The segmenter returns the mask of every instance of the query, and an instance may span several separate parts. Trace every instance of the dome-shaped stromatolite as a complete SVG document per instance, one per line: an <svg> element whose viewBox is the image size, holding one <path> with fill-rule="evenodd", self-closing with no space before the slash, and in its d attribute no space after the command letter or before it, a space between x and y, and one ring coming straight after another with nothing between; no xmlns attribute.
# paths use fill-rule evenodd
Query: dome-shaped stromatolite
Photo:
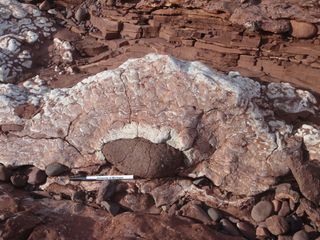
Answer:
<svg viewBox="0 0 320 240"><path fill-rule="evenodd" d="M145 178L150 178L174 176L174 175L179 167L183 166L183 162L184 156L182 152L164 143L156 144L142 138L136 138L134 139L121 139L105 144L102 151L108 161L116 166L121 172Z"/></svg>
<svg viewBox="0 0 320 240"><path fill-rule="evenodd" d="M309 113L314 116L319 114L316 98L309 92L296 89L289 84L279 83L272 83L265 85L233 73L226 75L220 74L198 62L183 62L169 56L150 54L142 58L129 60L116 69L102 72L83 80L73 87L66 89L44 89L44 87L32 89L8 84L0 86L0 125L13 124L21 126L19 130L0 135L0 159L5 164L18 165L33 164L42 169L51 162L58 162L71 167L84 167L94 164L99 164L105 159L101 151L105 144L120 139L144 138L154 143L164 143L182 152L187 158L186 164L196 166L191 173L191 177L206 176L223 189L238 194L252 195L268 189L275 182L275 178L289 172L287 161L293 156L292 150L287 144L287 139L295 134L294 127L278 117L275 113L280 111L289 114ZM30 101L41 103L40 112L30 119L24 119L16 115L15 108ZM299 152L301 148L291 147Z"/></svg>

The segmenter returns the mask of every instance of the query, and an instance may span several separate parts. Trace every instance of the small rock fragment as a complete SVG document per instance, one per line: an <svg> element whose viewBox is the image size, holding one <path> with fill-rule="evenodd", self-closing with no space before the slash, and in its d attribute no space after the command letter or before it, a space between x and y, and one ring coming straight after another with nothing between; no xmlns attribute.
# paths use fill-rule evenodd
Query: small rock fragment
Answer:
<svg viewBox="0 0 320 240"><path fill-rule="evenodd" d="M47 176L44 171L36 167L32 167L28 172L29 172L27 176L28 176L28 183L34 185L40 185L45 183L46 181Z"/></svg>
<svg viewBox="0 0 320 240"><path fill-rule="evenodd" d="M281 208L278 213L278 215L283 217L287 216L290 212L290 209L288 201L283 201L285 202L282 202Z"/></svg>
<svg viewBox="0 0 320 240"><path fill-rule="evenodd" d="M218 211L217 210L213 208L209 208L207 211L207 213L212 220L216 222L220 219L220 215Z"/></svg>
<svg viewBox="0 0 320 240"><path fill-rule="evenodd" d="M82 190L78 190L80 191L76 191L72 193L71 198L73 201L80 202L84 202L86 197L86 192Z"/></svg>
<svg viewBox="0 0 320 240"><path fill-rule="evenodd" d="M292 240L292 236L284 235L279 235L278 238L278 240Z"/></svg>
<svg viewBox="0 0 320 240"><path fill-rule="evenodd" d="M11 170L10 170L6 167L4 165L0 164L0 181L4 181L6 182L10 180L10 177L12 173Z"/></svg>
<svg viewBox="0 0 320 240"><path fill-rule="evenodd" d="M221 222L222 228L223 230L229 234L233 236L239 236L240 234L239 230L228 220L226 219L221 219L220 224Z"/></svg>
<svg viewBox="0 0 320 240"><path fill-rule="evenodd" d="M48 192L44 191L32 191L30 194L36 199L47 198L51 198L51 196Z"/></svg>
<svg viewBox="0 0 320 240"><path fill-rule="evenodd" d="M291 199L289 199L289 206L291 211L295 210L296 206L295 202Z"/></svg>
<svg viewBox="0 0 320 240"><path fill-rule="evenodd" d="M297 232L293 235L293 240L309 240L309 238L307 234L304 230L301 230Z"/></svg>
<svg viewBox="0 0 320 240"><path fill-rule="evenodd" d="M295 215L288 215L290 216L286 217L286 221L287 221L290 227L290 232L294 233L295 232L299 231L303 226L301 219L299 218Z"/></svg>
<svg viewBox="0 0 320 240"><path fill-rule="evenodd" d="M109 181L103 181L100 186L97 194L96 203L101 203L101 202L106 200L110 200L115 191L116 187L115 183L113 183Z"/></svg>
<svg viewBox="0 0 320 240"><path fill-rule="evenodd" d="M154 206L154 201L152 197L148 194L134 193L128 193L130 194L126 194L123 198L122 196L121 200L117 202L123 207L130 209L134 212L146 212L151 208ZM169 211L174 214L176 209L172 209L172 206L176 206L176 204L175 204L170 207Z"/></svg>
<svg viewBox="0 0 320 240"><path fill-rule="evenodd" d="M259 225L256 229L256 236L264 238L270 236L270 234L267 228L260 226Z"/></svg>
<svg viewBox="0 0 320 240"><path fill-rule="evenodd" d="M290 22L292 27L292 36L298 38L311 38L315 36L317 34L318 30L316 26L311 23L304 22L300 22L295 20L291 20Z"/></svg>
<svg viewBox="0 0 320 240"><path fill-rule="evenodd" d="M277 212L280 210L281 206L281 202L278 200L274 200L272 201L273 205L274 211Z"/></svg>
<svg viewBox="0 0 320 240"><path fill-rule="evenodd" d="M20 188L26 186L27 184L27 176L18 174L16 175L14 175L10 177L10 180L12 184L16 187Z"/></svg>
<svg viewBox="0 0 320 240"><path fill-rule="evenodd" d="M256 239L256 237L255 228L250 224L246 222L238 222L237 225L238 228L243 235L247 238L251 240L252 238L252 240Z"/></svg>
<svg viewBox="0 0 320 240"><path fill-rule="evenodd" d="M120 210L120 206L117 204L113 202L102 201L101 204L102 208L103 207L110 213L114 216L118 214Z"/></svg>
<svg viewBox="0 0 320 240"><path fill-rule="evenodd" d="M197 205L192 203L193 202L189 202L181 208L182 215L188 217L195 219L204 223L204 224L208 224L212 221L211 220L207 214L201 207Z"/></svg>
<svg viewBox="0 0 320 240"><path fill-rule="evenodd" d="M299 193L291 189L291 184L287 183L283 183L283 184L278 185L275 192L275 199L277 200L290 199L295 203L297 203L299 201L300 197Z"/></svg>
<svg viewBox="0 0 320 240"><path fill-rule="evenodd" d="M269 201L261 201L255 205L252 209L251 213L251 217L257 222L261 222L263 221L271 215L273 211L273 204Z"/></svg>
<svg viewBox="0 0 320 240"><path fill-rule="evenodd" d="M82 6L83 7L79 7L77 11L75 13L75 19L79 22L80 22L86 19L88 15L88 13L87 8Z"/></svg>
<svg viewBox="0 0 320 240"><path fill-rule="evenodd" d="M207 178L201 177L202 178L198 178L194 180L193 179L193 184L197 186L201 186L205 184L207 182Z"/></svg>
<svg viewBox="0 0 320 240"><path fill-rule="evenodd" d="M51 5L49 1L48 0L44 0L39 6L39 9L43 11L46 11L50 9L51 7Z"/></svg>
<svg viewBox="0 0 320 240"><path fill-rule="evenodd" d="M47 166L45 170L45 172L47 175L48 176L57 176L63 173L64 173L69 170L67 166L64 165L57 162L54 162L48 165Z"/></svg>
<svg viewBox="0 0 320 240"><path fill-rule="evenodd" d="M266 222L267 228L273 235L277 235L284 234L289 231L289 225L285 218L280 216L274 215L266 219Z"/></svg>

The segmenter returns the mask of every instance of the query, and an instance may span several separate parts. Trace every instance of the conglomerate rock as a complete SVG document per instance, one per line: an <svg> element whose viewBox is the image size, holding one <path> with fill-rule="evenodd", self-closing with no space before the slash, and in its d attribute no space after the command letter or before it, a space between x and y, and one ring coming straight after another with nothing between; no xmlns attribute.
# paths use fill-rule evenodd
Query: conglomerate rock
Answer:
<svg viewBox="0 0 320 240"><path fill-rule="evenodd" d="M267 189L275 182L275 178L289 172L287 162L293 153L286 143L287 138L294 135L295 131L292 126L276 116L275 111L282 111L289 115L305 112L318 117L317 100L311 93L293 88L288 84L273 83L268 85L262 85L250 79L242 77L233 71L227 76L220 74L198 62L183 62L168 56L150 54L142 58L129 60L113 71L105 71L90 77L67 89L49 89L36 83L26 82L23 87L7 84L0 87L1 96L0 123L3 133L0 137L0 159L5 164L15 165L32 164L42 169L51 162L59 162L72 168L83 167L101 163L105 158L102 151L105 144L119 139L143 138L155 143L165 143L183 152L186 157L186 167L190 167L190 176L195 177L206 176L218 186L237 194L253 195ZM16 111L22 106L32 106L37 109L31 117L25 118ZM131 169L120 169L129 174Z"/></svg>

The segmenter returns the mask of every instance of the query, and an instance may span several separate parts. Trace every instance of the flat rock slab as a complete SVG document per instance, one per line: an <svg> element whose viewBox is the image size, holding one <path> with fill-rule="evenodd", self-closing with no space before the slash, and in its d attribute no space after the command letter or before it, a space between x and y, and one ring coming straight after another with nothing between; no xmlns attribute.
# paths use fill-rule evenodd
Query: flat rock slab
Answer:
<svg viewBox="0 0 320 240"><path fill-rule="evenodd" d="M0 135L0 159L4 164L17 165L33 164L41 169L53 162L58 162L71 168L88 166L94 164L100 164L106 159L102 152L105 144L121 139L142 138L157 144L164 143L182 152L187 157L186 165L195 167L189 176L196 177L205 176L224 189L239 194L252 195L268 189L275 182L275 178L289 172L287 162L293 153L286 143L286 139L294 135L293 127L275 116L275 111L281 110L287 114L307 112L311 115L320 115L316 98L309 92L297 89L286 83L272 83L264 86L253 80L242 77L233 72L226 76L219 73L198 62L184 62L165 55L149 54L142 58L129 60L114 70L101 72L80 82L72 88L56 89L51 90L40 84L40 80L36 78L19 86L10 84L0 85L0 125L16 124L21 126L18 131L9 131L5 134ZM30 120L16 114L16 108L30 104L30 99L39 109ZM132 165L123 168L128 174ZM148 176L147 171L141 175ZM294 148L298 153L302 150Z"/></svg>

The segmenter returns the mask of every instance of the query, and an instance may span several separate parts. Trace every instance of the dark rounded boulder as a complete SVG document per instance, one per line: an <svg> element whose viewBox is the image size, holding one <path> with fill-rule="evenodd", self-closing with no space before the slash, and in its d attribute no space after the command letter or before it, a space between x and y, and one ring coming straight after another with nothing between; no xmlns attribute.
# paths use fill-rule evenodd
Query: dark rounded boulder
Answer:
<svg viewBox="0 0 320 240"><path fill-rule="evenodd" d="M108 162L112 163L118 170L126 174L133 174L133 175L145 178L152 178L174 176L178 168L183 166L184 162L184 154L180 151L164 143L156 144L148 140L141 138L137 138L133 139L120 139L105 144L102 151Z"/></svg>

